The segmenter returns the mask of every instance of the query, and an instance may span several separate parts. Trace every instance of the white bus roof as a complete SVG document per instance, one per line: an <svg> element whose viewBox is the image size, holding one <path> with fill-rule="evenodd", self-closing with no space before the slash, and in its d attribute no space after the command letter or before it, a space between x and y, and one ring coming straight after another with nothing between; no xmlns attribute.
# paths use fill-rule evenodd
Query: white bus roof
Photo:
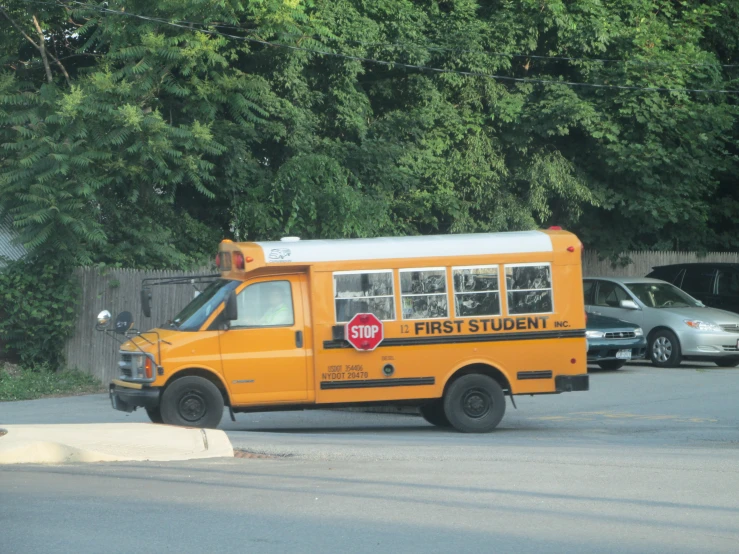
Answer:
<svg viewBox="0 0 739 554"><path fill-rule="evenodd" d="M287 262L308 263L384 259L487 255L503 254L549 252L553 250L551 239L548 234L538 231L519 232L395 237L360 239L317 240L298 240L263 242L253 243L263 249L265 262L270 263Z"/></svg>

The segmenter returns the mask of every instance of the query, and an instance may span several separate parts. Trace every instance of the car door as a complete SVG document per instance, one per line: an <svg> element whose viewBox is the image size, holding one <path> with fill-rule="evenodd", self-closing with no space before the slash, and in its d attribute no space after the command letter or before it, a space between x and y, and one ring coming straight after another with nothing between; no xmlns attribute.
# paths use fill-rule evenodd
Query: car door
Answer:
<svg viewBox="0 0 739 554"><path fill-rule="evenodd" d="M229 329L220 333L220 345L223 370L234 404L298 402L307 399L309 362L304 338L307 315L303 308L303 275L286 275L251 281L237 291L238 319L231 322Z"/></svg>
<svg viewBox="0 0 739 554"><path fill-rule="evenodd" d="M734 312L739 313L739 270L732 268L722 268L718 270L716 287L717 289L717 294L710 305Z"/></svg>
<svg viewBox="0 0 739 554"><path fill-rule="evenodd" d="M598 315L602 315L630 322L642 326L643 315L641 310L622 308L620 304L623 300L633 300L629 293L619 284L611 281L599 280L594 295L593 305L590 312Z"/></svg>

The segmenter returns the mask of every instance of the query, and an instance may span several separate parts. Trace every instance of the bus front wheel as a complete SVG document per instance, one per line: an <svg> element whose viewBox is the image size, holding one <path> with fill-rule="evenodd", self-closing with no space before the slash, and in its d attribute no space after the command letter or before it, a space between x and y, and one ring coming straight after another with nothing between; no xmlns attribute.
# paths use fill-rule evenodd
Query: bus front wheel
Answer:
<svg viewBox="0 0 739 554"><path fill-rule="evenodd" d="M152 423L159 424L163 423L161 412L159 405L155 408L146 408L145 410L149 418Z"/></svg>
<svg viewBox="0 0 739 554"><path fill-rule="evenodd" d="M505 397L502 389L498 383L490 377L479 374L469 374L461 377L451 384L445 394L443 403L444 407L444 412L452 426L459 431L467 433L482 433L492 431L501 421L505 412Z"/></svg>
<svg viewBox="0 0 739 554"><path fill-rule="evenodd" d="M170 425L203 428L216 428L220 422L223 414L224 402L222 394L214 384L206 379L196 376L187 376L176 380L167 387L162 395L160 409L163 422Z"/></svg>

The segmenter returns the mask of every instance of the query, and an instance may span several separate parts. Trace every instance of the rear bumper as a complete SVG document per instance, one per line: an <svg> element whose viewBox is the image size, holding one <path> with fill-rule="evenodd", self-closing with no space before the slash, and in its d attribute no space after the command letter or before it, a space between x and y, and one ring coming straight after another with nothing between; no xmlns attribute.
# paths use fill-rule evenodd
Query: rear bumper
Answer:
<svg viewBox="0 0 739 554"><path fill-rule="evenodd" d="M585 391L589 390L589 374L582 374L580 375L559 375L555 377L555 386L556 392L564 392Z"/></svg>
<svg viewBox="0 0 739 554"><path fill-rule="evenodd" d="M126 412L131 412L140 407L151 409L158 407L160 399L160 392L159 388L144 387L140 388L130 388L111 383L109 387L109 395L113 409Z"/></svg>

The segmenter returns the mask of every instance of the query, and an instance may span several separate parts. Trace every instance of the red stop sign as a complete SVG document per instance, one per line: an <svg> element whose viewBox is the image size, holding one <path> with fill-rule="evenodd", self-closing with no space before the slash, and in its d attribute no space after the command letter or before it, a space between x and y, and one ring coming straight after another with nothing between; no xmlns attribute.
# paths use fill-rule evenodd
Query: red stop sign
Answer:
<svg viewBox="0 0 739 554"><path fill-rule="evenodd" d="M357 351L372 351L381 343L384 337L383 323L374 314L368 313L356 314L345 326L345 338Z"/></svg>

